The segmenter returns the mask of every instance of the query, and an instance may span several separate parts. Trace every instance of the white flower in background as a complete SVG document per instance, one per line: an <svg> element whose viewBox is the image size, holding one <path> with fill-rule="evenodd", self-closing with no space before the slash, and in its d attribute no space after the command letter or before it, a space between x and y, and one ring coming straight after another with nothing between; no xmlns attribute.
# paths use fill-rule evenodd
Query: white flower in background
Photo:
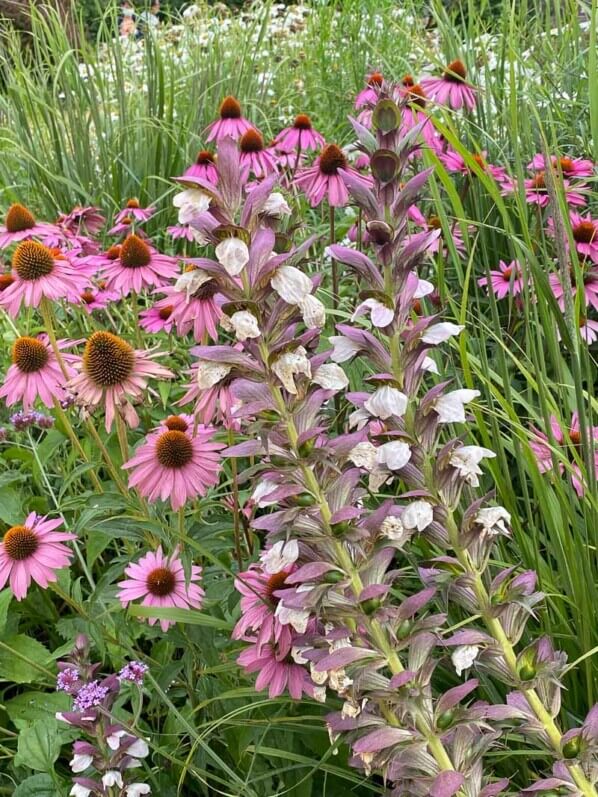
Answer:
<svg viewBox="0 0 598 797"><path fill-rule="evenodd" d="M363 441L354 446L349 453L349 459L358 467L363 468L370 472L376 468L377 462L377 449L370 441Z"/></svg>
<svg viewBox="0 0 598 797"><path fill-rule="evenodd" d="M311 329L316 328L321 328L325 325L326 317L325 305L317 298L310 293L297 303L302 313L303 320L307 328Z"/></svg>
<svg viewBox="0 0 598 797"><path fill-rule="evenodd" d="M278 268L272 277L270 281L272 287L285 302L292 305L297 305L310 293L313 287L311 279L305 274L295 267L282 265Z"/></svg>
<svg viewBox="0 0 598 797"><path fill-rule="evenodd" d="M147 743L144 739L138 738L126 749L127 755L131 756L137 759L141 759L147 757L149 754L149 747Z"/></svg>
<svg viewBox="0 0 598 797"><path fill-rule="evenodd" d="M320 365L313 375L312 380L315 383L326 389L333 390L340 390L348 387L349 381L345 373L341 367L334 363Z"/></svg>
<svg viewBox="0 0 598 797"><path fill-rule="evenodd" d="M299 555L298 544L296 540L291 540L287 541L278 541L270 548L261 554L260 558L265 572L269 574L276 574L295 563Z"/></svg>
<svg viewBox="0 0 598 797"><path fill-rule="evenodd" d="M402 545L410 538L410 534L403 524L400 517L389 515L384 520L381 525L380 530L381 534L385 537L396 543L399 548Z"/></svg>
<svg viewBox="0 0 598 797"><path fill-rule="evenodd" d="M388 326L393 321L395 312L394 308L389 308L383 303L374 298L368 298L358 306L353 314L352 319L353 320L362 315L366 314L369 309L370 313L370 318L373 325L380 328Z"/></svg>
<svg viewBox="0 0 598 797"><path fill-rule="evenodd" d="M500 534L509 535L509 527L511 520L511 515L505 508L501 506L480 509L475 519L475 523L482 527L483 532L491 536L496 536Z"/></svg>
<svg viewBox="0 0 598 797"><path fill-rule="evenodd" d="M333 345L333 350L330 356L330 359L337 363L345 362L351 359L361 350L361 346L347 337L343 336L329 336L329 342Z"/></svg>
<svg viewBox="0 0 598 797"><path fill-rule="evenodd" d="M313 682L319 685L325 684L328 679L328 671L320 672L315 670L315 663L310 661L310 675Z"/></svg>
<svg viewBox="0 0 598 797"><path fill-rule="evenodd" d="M117 786L122 789L124 785L121 773L117 770L109 770L102 776L102 783L105 788L108 788L113 786Z"/></svg>
<svg viewBox="0 0 598 797"><path fill-rule="evenodd" d="M497 455L492 451L486 448L475 446L462 446L451 453L449 463L458 470L460 475L469 484L474 487L480 486L477 476L482 474L482 470L478 466L481 460L485 458L493 458Z"/></svg>
<svg viewBox="0 0 598 797"><path fill-rule="evenodd" d="M400 441L391 441L378 447L376 453L376 458L378 465L383 465L392 470L398 470L405 466L409 461L411 457L411 451L408 444Z"/></svg>
<svg viewBox="0 0 598 797"><path fill-rule="evenodd" d="M457 675L460 676L463 671L469 669L479 654L479 647L472 645L463 645L455 648L451 655L451 659L455 668Z"/></svg>
<svg viewBox="0 0 598 797"><path fill-rule="evenodd" d="M425 343L436 345L444 342L450 338L459 334L465 328L463 325L459 325L449 322L443 322L429 327L423 334L421 340Z"/></svg>
<svg viewBox="0 0 598 797"><path fill-rule="evenodd" d="M198 189L194 189L190 188L178 193L173 196L173 206L179 209L178 216L178 220L180 224L187 224L199 215L208 209L211 201L209 196L204 192Z"/></svg>
<svg viewBox="0 0 598 797"><path fill-rule="evenodd" d="M293 646L291 649L291 656L294 662L298 664L308 664L308 659L302 654L310 649L309 647L305 647Z"/></svg>
<svg viewBox="0 0 598 797"><path fill-rule="evenodd" d="M313 696L316 701L322 703L326 703L326 690L324 686L323 686L313 688Z"/></svg>
<svg viewBox="0 0 598 797"><path fill-rule="evenodd" d="M278 377L287 391L293 395L297 395L297 390L294 380L294 376L298 374L304 374L306 377L311 378L311 366L305 349L302 345L297 348L284 353L276 359L271 368Z"/></svg>
<svg viewBox="0 0 598 797"><path fill-rule="evenodd" d="M418 284L414 294L413 295L413 299L419 299L424 297L430 294L434 291L434 286L431 282L422 279L418 279Z"/></svg>
<svg viewBox="0 0 598 797"><path fill-rule="evenodd" d="M93 756L86 754L74 754L73 759L68 763L73 773L78 773L82 772L88 768L92 764L93 760Z"/></svg>
<svg viewBox="0 0 598 797"><path fill-rule="evenodd" d="M215 251L216 257L218 261L224 268L229 276L237 276L243 269L249 260L249 251L246 243L240 239L235 237L227 237L216 246Z"/></svg>
<svg viewBox="0 0 598 797"><path fill-rule="evenodd" d="M430 503L424 500L418 500L411 503L406 507L401 516L402 522L406 529L410 530L415 529L422 531L429 526L433 519L433 509Z"/></svg>
<svg viewBox="0 0 598 797"><path fill-rule="evenodd" d="M259 337L261 334L256 317L250 311L236 311L230 318L230 322L235 332L237 340L242 341Z"/></svg>
<svg viewBox="0 0 598 797"><path fill-rule="evenodd" d="M232 371L232 365L225 363L221 363L204 360L198 360L196 380L199 387L203 389L208 389L218 383Z"/></svg>
<svg viewBox="0 0 598 797"><path fill-rule="evenodd" d="M479 390L459 389L448 393L438 398L434 403L433 407L437 414L439 423L464 422L466 419L464 406L481 395Z"/></svg>
<svg viewBox="0 0 598 797"><path fill-rule="evenodd" d="M254 490L251 496L252 501L260 508L263 508L278 503L278 499L272 501L264 500L264 498L278 488L278 484L272 481L266 479L261 481L260 481Z"/></svg>
<svg viewBox="0 0 598 797"><path fill-rule="evenodd" d="M396 388L389 385L383 385L377 389L371 397L363 403L365 408L371 415L386 421L391 416L402 417L406 411L408 400L406 395Z"/></svg>
<svg viewBox="0 0 598 797"><path fill-rule="evenodd" d="M174 286L174 290L181 293L185 292L189 298L205 283L211 280L213 278L205 271L199 268L184 272L177 280Z"/></svg>
<svg viewBox="0 0 598 797"><path fill-rule="evenodd" d="M72 797L89 797L92 793L90 789L80 784L74 784L69 794Z"/></svg>
<svg viewBox="0 0 598 797"><path fill-rule="evenodd" d="M284 606L281 600L277 606L274 614L282 625L290 625L297 633L302 634L306 633L310 612ZM312 589L306 585L306 589Z"/></svg>
<svg viewBox="0 0 598 797"><path fill-rule="evenodd" d="M291 215L291 210L283 195L278 192L272 192L264 204L262 212L267 215L278 218L284 215Z"/></svg>
<svg viewBox="0 0 598 797"><path fill-rule="evenodd" d="M126 797L142 797L151 794L151 789L148 784L140 783L134 783L127 786L125 793Z"/></svg>

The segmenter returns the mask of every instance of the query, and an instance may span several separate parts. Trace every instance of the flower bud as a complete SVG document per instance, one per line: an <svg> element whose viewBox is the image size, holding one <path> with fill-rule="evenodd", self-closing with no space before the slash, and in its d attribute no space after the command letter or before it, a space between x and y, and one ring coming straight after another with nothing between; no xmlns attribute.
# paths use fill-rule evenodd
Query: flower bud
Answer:
<svg viewBox="0 0 598 797"><path fill-rule="evenodd" d="M365 614L369 616L375 613L381 605L380 599L376 598L369 598L360 602L360 605Z"/></svg>
<svg viewBox="0 0 598 797"><path fill-rule="evenodd" d="M575 758L579 755L581 749L580 738L579 736L575 736L563 745L562 749L563 755L566 759L570 759Z"/></svg>
<svg viewBox="0 0 598 797"><path fill-rule="evenodd" d="M453 710L448 710L439 715L436 724L439 729L444 730L448 728L452 724L455 714Z"/></svg>
<svg viewBox="0 0 598 797"><path fill-rule="evenodd" d="M531 663L524 663L519 669L518 674L520 679L525 682L533 680L537 673L535 666Z"/></svg>

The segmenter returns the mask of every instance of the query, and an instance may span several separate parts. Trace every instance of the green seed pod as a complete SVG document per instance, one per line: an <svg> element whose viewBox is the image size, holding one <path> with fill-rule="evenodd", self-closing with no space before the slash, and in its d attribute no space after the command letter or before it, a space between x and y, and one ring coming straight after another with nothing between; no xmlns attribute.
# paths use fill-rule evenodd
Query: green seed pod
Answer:
<svg viewBox="0 0 598 797"><path fill-rule="evenodd" d="M323 579L325 583L334 584L339 583L344 577L344 575L341 571L333 570L328 572L324 575Z"/></svg>
<svg viewBox="0 0 598 797"><path fill-rule="evenodd" d="M340 537L345 535L351 527L350 521L341 521L331 525L331 529L335 535Z"/></svg>
<svg viewBox="0 0 598 797"><path fill-rule="evenodd" d="M312 495L308 493L303 493L294 497L292 500L294 504L303 507L308 507L312 506L316 503L316 499Z"/></svg>
<svg viewBox="0 0 598 797"><path fill-rule="evenodd" d="M580 740L580 736L575 736L563 745L562 751L563 755L566 759L571 759L575 758L579 755L581 747Z"/></svg>
<svg viewBox="0 0 598 797"><path fill-rule="evenodd" d="M449 710L442 713L438 718L436 724L438 728L442 730L447 729L451 725L454 718L455 714L453 710Z"/></svg>
<svg viewBox="0 0 598 797"><path fill-rule="evenodd" d="M299 455L304 458L308 457L310 453L311 453L315 446L316 438L312 437L299 445L298 450Z"/></svg>
<svg viewBox="0 0 598 797"><path fill-rule="evenodd" d="M371 598L365 600L360 603L360 605L365 614L370 615L374 613L381 605L381 601L377 598Z"/></svg>
<svg viewBox="0 0 598 797"><path fill-rule="evenodd" d="M537 671L533 664L529 663L524 663L519 669L518 674L521 681L527 682L532 680L536 675Z"/></svg>
<svg viewBox="0 0 598 797"><path fill-rule="evenodd" d="M398 627L396 633L398 639L401 640L405 639L409 635L411 628L411 621L404 619Z"/></svg>

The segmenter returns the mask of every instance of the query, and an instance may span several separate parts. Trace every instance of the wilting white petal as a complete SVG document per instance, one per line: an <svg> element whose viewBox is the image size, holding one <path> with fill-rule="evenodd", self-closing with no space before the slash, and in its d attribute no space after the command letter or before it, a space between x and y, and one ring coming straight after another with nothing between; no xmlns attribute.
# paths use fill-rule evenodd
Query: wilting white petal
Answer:
<svg viewBox="0 0 598 797"><path fill-rule="evenodd" d="M202 191L195 189L187 189L176 194L173 198L173 205L179 209L178 216L178 220L180 224L188 224L199 215L207 210L210 204L210 197Z"/></svg>
<svg viewBox="0 0 598 797"><path fill-rule="evenodd" d="M229 237L220 242L215 249L215 253L218 261L230 276L236 276L241 272L249 260L249 251L246 243L240 239L235 237Z"/></svg>
<svg viewBox="0 0 598 797"><path fill-rule="evenodd" d="M364 468L365 470L370 471L375 470L377 463L377 448L371 443L367 441L359 443L350 450L348 457L358 467Z"/></svg>
<svg viewBox="0 0 598 797"><path fill-rule="evenodd" d="M317 298L311 294L309 294L299 301L298 305L302 313L303 320L307 328L311 329L316 328L321 328L325 325L326 317L325 305Z"/></svg>
<svg viewBox="0 0 598 797"><path fill-rule="evenodd" d="M459 475L470 485L476 487L479 485L478 475L482 474L482 470L478 466L480 461L484 458L493 458L497 455L492 451L486 448L475 446L462 446L451 453L449 463L459 471Z"/></svg>
<svg viewBox="0 0 598 797"><path fill-rule="evenodd" d="M93 756L85 754L75 754L69 764L71 769L73 773L79 773L84 771L92 764L93 760Z"/></svg>
<svg viewBox="0 0 598 797"><path fill-rule="evenodd" d="M349 381L345 373L341 367L334 363L320 365L313 375L312 381L326 389L333 390L340 390L348 387Z"/></svg>
<svg viewBox="0 0 598 797"><path fill-rule="evenodd" d="M256 317L250 311L236 311L230 318L230 322L236 334L237 340L242 341L259 337L261 334Z"/></svg>
<svg viewBox="0 0 598 797"><path fill-rule="evenodd" d="M296 267L283 265L278 268L272 277L270 282L272 287L287 304L297 305L310 293L313 287L311 279Z"/></svg>
<svg viewBox="0 0 598 797"><path fill-rule="evenodd" d="M500 534L509 535L509 531L508 526L511 521L511 515L505 508L501 506L480 509L475 519L476 524L482 526L483 531L490 536L496 536Z"/></svg>
<svg viewBox="0 0 598 797"><path fill-rule="evenodd" d="M422 531L429 526L433 519L433 509L429 502L422 500L418 500L411 503L406 507L401 516L402 522L406 529L415 529Z"/></svg>
<svg viewBox="0 0 598 797"><path fill-rule="evenodd" d="M282 625L290 625L298 634L304 634L306 631L309 618L309 611L305 611L293 608L285 607L281 600L277 606L274 614Z"/></svg>
<svg viewBox="0 0 598 797"><path fill-rule="evenodd" d="M359 344L344 336L330 336L329 341L333 346L333 350L330 359L337 363L346 362L356 355L362 348Z"/></svg>
<svg viewBox="0 0 598 797"><path fill-rule="evenodd" d="M459 677L464 670L469 669L478 656L479 648L473 645L465 645L455 648L451 655L451 659L455 668L457 674Z"/></svg>
<svg viewBox="0 0 598 797"><path fill-rule="evenodd" d="M186 271L178 278L174 286L174 290L177 292L185 292L188 298L192 296L202 285L212 279L210 275L202 269L194 269Z"/></svg>
<svg viewBox="0 0 598 797"><path fill-rule="evenodd" d="M369 310L372 324L377 327L386 327L393 321L395 312L394 308L389 308L383 303L374 298L368 298L361 303L356 309L352 317L352 321Z"/></svg>
<svg viewBox="0 0 598 797"><path fill-rule="evenodd" d="M325 684L328 679L328 672L320 672L315 670L315 665L312 661L310 664L310 672L311 678L313 682L319 685Z"/></svg>
<svg viewBox="0 0 598 797"><path fill-rule="evenodd" d="M296 540L291 540L287 541L278 541L270 548L262 553L260 556L264 571L270 574L276 574L295 563L299 555L298 544Z"/></svg>
<svg viewBox="0 0 598 797"><path fill-rule="evenodd" d="M400 546L410 538L410 534L403 524L401 518L388 515L381 524L380 531L382 535L396 543Z"/></svg>
<svg viewBox="0 0 598 797"><path fill-rule="evenodd" d="M313 690L313 698L318 702L322 703L322 704L326 702L326 688L323 686L319 687L315 687Z"/></svg>
<svg viewBox="0 0 598 797"><path fill-rule="evenodd" d="M311 379L311 366L307 356L307 352L303 346L299 346L298 348L284 353L276 359L272 366L272 369L289 393L296 395L297 389L293 377L297 374L303 374Z"/></svg>
<svg viewBox="0 0 598 797"><path fill-rule="evenodd" d="M276 490L279 485L275 482L264 479L258 483L251 496L252 501L254 501L257 506L261 508L271 505L276 504L279 500L269 501L263 500L266 496Z"/></svg>
<svg viewBox="0 0 598 797"><path fill-rule="evenodd" d="M291 215L291 210L283 195L278 192L272 192L263 205L262 213L275 217L280 217L283 215Z"/></svg>
<svg viewBox="0 0 598 797"><path fill-rule="evenodd" d="M402 417L405 412L407 407L408 399L406 395L396 388L389 385L383 385L377 389L371 397L364 402L364 406L370 414L385 421L392 416Z"/></svg>
<svg viewBox="0 0 598 797"><path fill-rule="evenodd" d="M434 402L434 409L438 415L438 423L465 422L465 405L481 395L478 390L458 389L442 396Z"/></svg>
<svg viewBox="0 0 598 797"><path fill-rule="evenodd" d="M196 378L198 386L202 389L208 389L216 384L229 374L232 369L232 364L220 363L204 360L199 360L197 368L197 374Z"/></svg>
<svg viewBox="0 0 598 797"><path fill-rule="evenodd" d="M458 335L465 327L463 325L459 325L449 322L443 322L429 327L423 334L421 340L425 343L434 345L442 343L449 339L450 337Z"/></svg>
<svg viewBox="0 0 598 797"><path fill-rule="evenodd" d="M352 428L356 427L358 430L362 428L369 422L371 417L365 409L361 408L356 410L350 414L348 419L349 427Z"/></svg>
<svg viewBox="0 0 598 797"><path fill-rule="evenodd" d="M311 649L309 647L305 647L293 646L291 649L291 656L294 662L298 664L308 664L308 659L303 656L303 653Z"/></svg>
<svg viewBox="0 0 598 797"><path fill-rule="evenodd" d="M377 448L377 464L385 466L391 470L398 470L405 466L411 457L411 451L408 444L400 441L391 441Z"/></svg>

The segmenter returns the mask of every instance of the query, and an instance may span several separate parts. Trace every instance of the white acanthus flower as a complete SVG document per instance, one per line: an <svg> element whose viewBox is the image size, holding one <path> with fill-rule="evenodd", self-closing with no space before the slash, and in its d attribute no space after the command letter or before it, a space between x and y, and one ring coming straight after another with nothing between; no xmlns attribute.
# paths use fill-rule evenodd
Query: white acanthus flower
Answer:
<svg viewBox="0 0 598 797"><path fill-rule="evenodd" d="M182 293L186 293L188 299L204 284L212 279L211 275L199 268L195 269L184 272L177 280L174 286L174 291Z"/></svg>
<svg viewBox="0 0 598 797"><path fill-rule="evenodd" d="M429 502L422 500L417 500L409 504L404 510L401 516L402 522L406 529L410 530L415 529L422 531L429 526L433 519L433 509Z"/></svg>
<svg viewBox="0 0 598 797"><path fill-rule="evenodd" d="M322 685L326 683L328 679L328 671L319 671L315 669L315 663L310 661L310 675L313 682L318 685Z"/></svg>
<svg viewBox="0 0 598 797"><path fill-rule="evenodd" d="M377 389L369 399L364 402L365 409L373 416L385 420L393 416L402 417L406 411L408 400L406 395L396 388L389 385L383 385Z"/></svg>
<svg viewBox="0 0 598 797"><path fill-rule="evenodd" d="M278 503L277 499L272 501L264 500L266 496L275 491L279 485L275 482L264 479L258 483L251 496L252 501L260 508L263 508Z"/></svg>
<svg viewBox="0 0 598 797"><path fill-rule="evenodd" d="M463 671L469 669L479 654L479 647L474 645L463 645L455 648L451 654L451 658L457 674L459 677Z"/></svg>
<svg viewBox="0 0 598 797"><path fill-rule="evenodd" d="M275 272L270 281L272 287L285 302L292 305L297 305L311 292L313 287L311 279L296 267L281 265Z"/></svg>
<svg viewBox="0 0 598 797"><path fill-rule="evenodd" d="M284 606L281 600L277 606L275 612L275 616L282 625L290 625L297 633L302 634L306 633L310 612Z"/></svg>
<svg viewBox="0 0 598 797"><path fill-rule="evenodd" d="M73 773L78 773L82 772L88 768L92 764L93 760L93 756L86 754L75 754L69 763L71 769Z"/></svg>
<svg viewBox="0 0 598 797"><path fill-rule="evenodd" d="M297 388L294 381L294 376L298 374L303 374L311 380L311 366L305 349L302 345L295 349L284 353L276 359L272 366L272 370L278 377L287 391L293 395L297 395Z"/></svg>
<svg viewBox="0 0 598 797"><path fill-rule="evenodd" d="M174 207L178 208L178 220L180 224L188 224L195 218L202 213L208 210L211 201L209 196L204 192L198 189L188 188L174 195L173 200Z"/></svg>
<svg viewBox="0 0 598 797"><path fill-rule="evenodd" d="M279 218L284 215L291 215L291 210L283 195L279 192L272 192L263 205L262 213L273 217Z"/></svg>
<svg viewBox="0 0 598 797"><path fill-rule="evenodd" d="M477 514L474 522L482 527L483 532L491 536L496 536L500 534L509 535L509 527L511 520L511 514L502 506L480 509Z"/></svg>
<svg viewBox="0 0 598 797"><path fill-rule="evenodd" d="M337 363L345 362L351 359L361 350L361 346L347 337L340 335L342 336L330 336L329 341L333 345L333 350L330 356L330 359Z"/></svg>
<svg viewBox="0 0 598 797"><path fill-rule="evenodd" d="M402 546L410 537L408 530L404 526L400 517L390 515L385 518L380 527L380 531L383 536L397 544L398 547Z"/></svg>
<svg viewBox="0 0 598 797"><path fill-rule="evenodd" d="M374 470L377 464L377 449L370 441L364 441L355 445L351 450L348 455L353 464L368 471Z"/></svg>
<svg viewBox="0 0 598 797"><path fill-rule="evenodd" d="M429 356L425 356L422 361L421 366L421 370L436 374L439 374L439 370L437 365L433 359Z"/></svg>
<svg viewBox="0 0 598 797"><path fill-rule="evenodd" d="M434 403L433 407L438 416L438 423L457 423L466 421L464 406L482 394L477 390L463 389L459 389L445 394L438 398Z"/></svg>
<svg viewBox="0 0 598 797"><path fill-rule="evenodd" d="M310 293L297 303L302 313L304 323L308 329L321 328L325 325L326 317L326 312L324 304L316 297Z"/></svg>
<svg viewBox="0 0 598 797"><path fill-rule="evenodd" d="M127 755L131 756L137 759L141 759L147 757L149 754L149 747L145 739L138 738L126 749Z"/></svg>
<svg viewBox="0 0 598 797"><path fill-rule="evenodd" d="M434 285L430 282L426 280L422 279L418 279L418 284L414 294L413 295L413 299L418 299L422 298L434 292Z"/></svg>
<svg viewBox="0 0 598 797"><path fill-rule="evenodd" d="M326 702L326 689L324 686L314 687L313 694L313 698L318 702L322 703L322 704Z"/></svg>
<svg viewBox="0 0 598 797"><path fill-rule="evenodd" d="M278 573L294 564L299 555L298 544L296 540L290 540L288 541L278 541L273 546L262 553L260 557L264 571L270 575Z"/></svg>
<svg viewBox="0 0 598 797"><path fill-rule="evenodd" d="M386 327L393 321L395 312L394 308L390 308L385 304L374 298L368 298L361 303L356 309L352 316L352 320L364 314L369 310L370 312L370 318L373 325L379 328Z"/></svg>
<svg viewBox="0 0 598 797"><path fill-rule="evenodd" d="M307 647L293 646L291 649L291 656L294 662L298 664L308 664L308 659L302 654L310 649Z"/></svg>
<svg viewBox="0 0 598 797"><path fill-rule="evenodd" d="M216 257L218 261L224 268L229 276L237 276L243 269L249 260L249 251L246 243L241 239L234 237L227 237L216 246L215 251Z"/></svg>
<svg viewBox="0 0 598 797"><path fill-rule="evenodd" d="M122 789L124 785L121 773L117 770L109 770L102 776L102 783L105 788L108 788L113 786L117 786Z"/></svg>
<svg viewBox="0 0 598 797"><path fill-rule="evenodd" d="M198 385L202 389L207 389L212 387L218 383L232 371L232 365L225 363L221 363L205 360L198 361L196 380Z"/></svg>
<svg viewBox="0 0 598 797"><path fill-rule="evenodd" d="M320 365L313 375L312 381L325 389L338 391L347 387L349 383L348 378L343 370L338 364L332 363Z"/></svg>
<svg viewBox="0 0 598 797"><path fill-rule="evenodd" d="M400 441L391 441L377 448L377 461L378 465L386 466L390 470L399 470L405 466L409 461L411 457L411 450L408 444Z"/></svg>
<svg viewBox="0 0 598 797"><path fill-rule="evenodd" d="M459 325L449 322L442 322L442 323L431 325L423 334L421 338L422 342L434 345L441 344L450 338L459 334L465 328L463 325Z"/></svg>
<svg viewBox="0 0 598 797"><path fill-rule="evenodd" d="M231 325L234 330L237 340L242 341L259 337L261 334L256 317L249 311L244 310L235 312L230 318Z"/></svg>
<svg viewBox="0 0 598 797"><path fill-rule="evenodd" d="M81 784L74 784L70 792L69 793L70 797L89 797L93 793L90 791L92 790Z"/></svg>
<svg viewBox="0 0 598 797"><path fill-rule="evenodd" d="M492 458L497 457L495 453L487 448L470 445L457 448L450 456L449 463L459 471L459 475L469 484L474 487L479 486L479 481L477 477L482 474L482 470L478 466L481 460L485 458Z"/></svg>
<svg viewBox="0 0 598 797"><path fill-rule="evenodd" d="M140 783L133 783L128 785L125 792L126 797L142 797L151 794L151 788L148 784Z"/></svg>

